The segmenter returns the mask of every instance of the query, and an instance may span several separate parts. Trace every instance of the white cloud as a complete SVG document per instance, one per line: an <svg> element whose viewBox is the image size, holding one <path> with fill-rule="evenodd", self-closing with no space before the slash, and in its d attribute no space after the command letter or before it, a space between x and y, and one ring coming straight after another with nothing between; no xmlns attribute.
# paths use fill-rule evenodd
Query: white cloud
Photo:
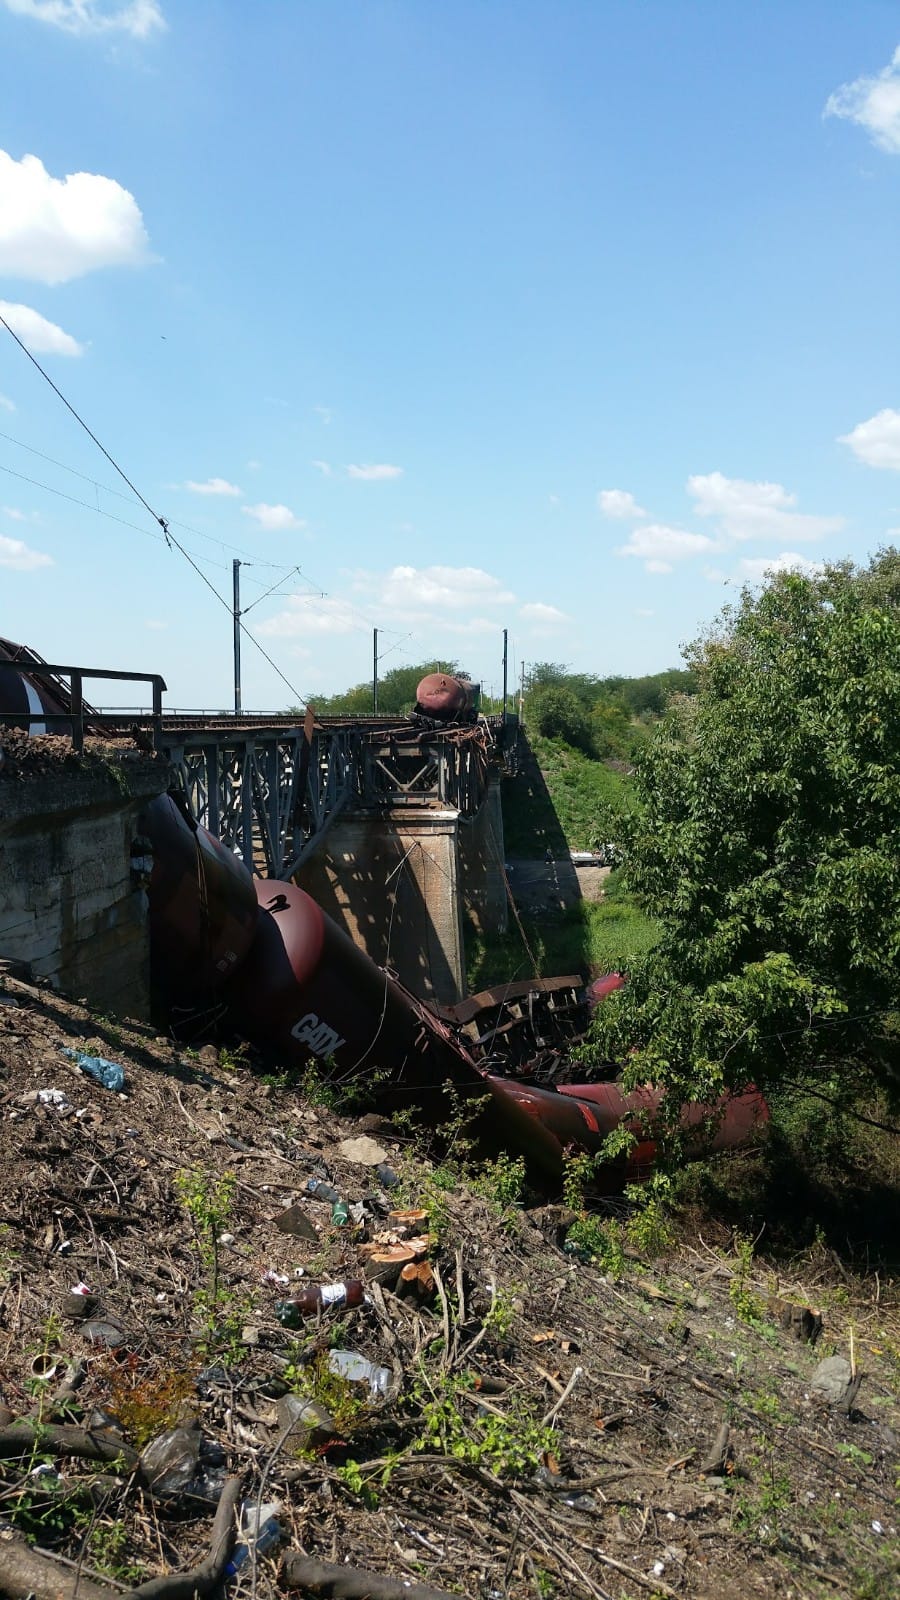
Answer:
<svg viewBox="0 0 900 1600"><path fill-rule="evenodd" d="M297 518L290 508L282 504L273 504L259 503L253 506L243 505L241 510L267 531L284 531L304 528L307 524L302 520Z"/></svg>
<svg viewBox="0 0 900 1600"><path fill-rule="evenodd" d="M859 460L872 467L900 471L900 412L886 407L866 421L857 424L847 435L839 436L838 442L848 445Z"/></svg>
<svg viewBox="0 0 900 1600"><path fill-rule="evenodd" d="M737 541L768 538L780 540L816 540L842 529L844 518L803 514L795 510L797 498L778 483L730 479L718 471L705 475L693 475L687 479L687 489L694 501L696 514L717 518L722 534Z"/></svg>
<svg viewBox="0 0 900 1600"><path fill-rule="evenodd" d="M827 100L824 115L844 118L857 123L867 131L876 146L892 154L900 154L900 47L894 53L889 65L873 76L864 75L839 87Z"/></svg>
<svg viewBox="0 0 900 1600"><path fill-rule="evenodd" d="M53 559L47 554L33 550L22 541L0 535L0 567L26 572L53 565Z"/></svg>
<svg viewBox="0 0 900 1600"><path fill-rule="evenodd" d="M0 300L0 313L28 349L34 352L73 356L81 356L85 349L72 336L28 306Z"/></svg>
<svg viewBox="0 0 900 1600"><path fill-rule="evenodd" d="M813 575L823 570L823 563L810 560L797 552L785 552L775 557L742 558L739 564L739 575L750 581L762 581L767 575L785 571L794 571L809 575Z"/></svg>
<svg viewBox="0 0 900 1600"><path fill-rule="evenodd" d="M486 605L511 604L516 598L499 579L481 569L473 567L453 567L437 565L419 569L411 566L396 566L385 574L358 572L353 574L355 589L365 591L369 605L375 604L399 617L415 620L424 613L435 612L440 616L448 611L473 611Z"/></svg>
<svg viewBox="0 0 900 1600"><path fill-rule="evenodd" d="M327 461L315 459L310 463L321 472L325 476L331 476L333 470L331 465Z"/></svg>
<svg viewBox="0 0 900 1600"><path fill-rule="evenodd" d="M149 618L145 620L145 626L148 630L155 631L166 631L169 627L169 622L164 620L153 618Z"/></svg>
<svg viewBox="0 0 900 1600"><path fill-rule="evenodd" d="M13 401L0 392L0 409L4 410L11 413L16 411L16 407Z"/></svg>
<svg viewBox="0 0 900 1600"><path fill-rule="evenodd" d="M358 465L352 464L347 466L347 475L353 479L371 481L383 481L397 478L402 475L404 469L396 465L384 464Z"/></svg>
<svg viewBox="0 0 900 1600"><path fill-rule="evenodd" d="M184 485L185 489L196 494L210 496L216 496L239 497L243 492L241 488L220 477L215 477L203 482L188 480Z"/></svg>
<svg viewBox="0 0 900 1600"><path fill-rule="evenodd" d="M556 607L542 602L533 602L522 605L519 610L519 616L527 622L547 626L556 626L572 620L565 613Z"/></svg>
<svg viewBox="0 0 900 1600"><path fill-rule="evenodd" d="M309 635L343 635L360 626L349 603L337 598L304 594L295 594L288 597L288 604L284 610L258 624L256 631L263 635L275 637L291 637Z"/></svg>
<svg viewBox="0 0 900 1600"><path fill-rule="evenodd" d="M604 516L613 519L641 518L648 514L638 503L630 492L618 489L600 490L597 495L597 506Z"/></svg>
<svg viewBox="0 0 900 1600"><path fill-rule="evenodd" d="M261 464L258 460L252 459L247 461L246 465L248 470L256 471L260 469Z"/></svg>
<svg viewBox="0 0 900 1600"><path fill-rule="evenodd" d="M644 608L635 608L634 615L641 618L648 618L652 617L656 614L652 609Z"/></svg>
<svg viewBox="0 0 900 1600"><path fill-rule="evenodd" d="M329 425L332 420L333 413L331 409L322 405L315 405L312 409L317 414L324 425Z"/></svg>
<svg viewBox="0 0 900 1600"><path fill-rule="evenodd" d="M651 524L633 530L626 544L618 548L617 554L643 560L647 572L662 573L671 571L674 562L700 555L719 548L713 540L704 535L659 524Z"/></svg>
<svg viewBox="0 0 900 1600"><path fill-rule="evenodd" d="M1 0L7 11L55 26L63 31L78 35L84 35L121 32L142 40L167 27L157 0L129 0L124 4L110 6L101 4L96 0Z"/></svg>
<svg viewBox="0 0 900 1600"><path fill-rule="evenodd" d="M110 266L139 264L149 259L149 243L140 210L131 194L113 179L81 171L58 180L49 174L38 157L26 154L19 163L0 149L0 270L4 275L39 281L51 285L66 282L96 269Z"/></svg>

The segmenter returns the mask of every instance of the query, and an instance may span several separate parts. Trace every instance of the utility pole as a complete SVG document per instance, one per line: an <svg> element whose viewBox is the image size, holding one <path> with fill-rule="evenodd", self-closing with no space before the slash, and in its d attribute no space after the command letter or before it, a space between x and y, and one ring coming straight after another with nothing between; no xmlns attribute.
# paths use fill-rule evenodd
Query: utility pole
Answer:
<svg viewBox="0 0 900 1600"><path fill-rule="evenodd" d="M240 582L239 573L242 562L238 559L233 559L233 647L234 669L234 711L236 716L241 713L241 682L240 623L241 612L240 605Z"/></svg>
<svg viewBox="0 0 900 1600"><path fill-rule="evenodd" d="M503 699L502 710L503 722L505 726L507 716L507 684L508 662L508 631L505 627L503 630Z"/></svg>
<svg viewBox="0 0 900 1600"><path fill-rule="evenodd" d="M373 713L377 715L378 709L378 628L373 629Z"/></svg>
<svg viewBox="0 0 900 1600"><path fill-rule="evenodd" d="M520 722L524 722L524 701L525 689L526 667L524 659L521 666L521 680L519 698L519 718Z"/></svg>

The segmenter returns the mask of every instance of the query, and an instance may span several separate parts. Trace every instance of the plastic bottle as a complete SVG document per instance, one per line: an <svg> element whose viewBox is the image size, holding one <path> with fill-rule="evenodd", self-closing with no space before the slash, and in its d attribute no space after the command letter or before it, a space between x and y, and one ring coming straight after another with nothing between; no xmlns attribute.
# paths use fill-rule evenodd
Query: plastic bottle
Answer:
<svg viewBox="0 0 900 1600"><path fill-rule="evenodd" d="M378 1366L355 1352L332 1349L328 1355L328 1365L331 1372L351 1382L368 1382L372 1397L386 1397L392 1377L390 1369Z"/></svg>
<svg viewBox="0 0 900 1600"><path fill-rule="evenodd" d="M283 1326L290 1328L298 1327L303 1319L315 1316L322 1309L344 1306L357 1307L363 1303L365 1296L364 1285L358 1280L348 1280L344 1282L327 1285L309 1285L302 1288L288 1300L277 1302L275 1306L275 1315Z"/></svg>
<svg viewBox="0 0 900 1600"><path fill-rule="evenodd" d="M312 1178L307 1181L306 1187L307 1192L318 1200L333 1203L340 1201L341 1197L339 1191L332 1185L320 1179Z"/></svg>
<svg viewBox="0 0 900 1600"><path fill-rule="evenodd" d="M244 1537L242 1541L236 1545L224 1570L226 1576L235 1576L255 1551L257 1558L274 1547L284 1538L284 1531L276 1519L275 1512L280 1509L280 1502L263 1503L247 1502L243 1507L241 1519L241 1532Z"/></svg>
<svg viewBox="0 0 900 1600"><path fill-rule="evenodd" d="M344 1200L339 1200L333 1203L331 1217L332 1223L337 1226L345 1226L349 1220L350 1210L348 1203Z"/></svg>

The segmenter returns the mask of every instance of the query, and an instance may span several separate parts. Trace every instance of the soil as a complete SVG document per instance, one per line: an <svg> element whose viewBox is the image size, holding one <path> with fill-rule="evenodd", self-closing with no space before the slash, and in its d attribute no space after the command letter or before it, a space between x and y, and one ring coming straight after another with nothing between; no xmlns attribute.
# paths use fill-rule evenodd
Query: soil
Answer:
<svg viewBox="0 0 900 1600"><path fill-rule="evenodd" d="M88 769L115 758L121 760L147 759L131 739L111 739L88 736L84 741L84 751L80 754L75 751L70 736L62 734L33 735L8 727L0 727L0 782L22 780L57 772L62 768L73 771Z"/></svg>
<svg viewBox="0 0 900 1600"><path fill-rule="evenodd" d="M53 993L0 974L0 1397L8 1409L0 1437L0 1586L9 1553L23 1536L48 1554L54 1574L104 1584L110 1594L200 1561L209 1550L214 1505L185 1492L166 1504L126 1460L98 1461L64 1453L72 1436L40 1433L31 1447L8 1445L10 1417L87 1424L116 1456L110 1413L136 1451L176 1421L197 1423L205 1445L207 1494L216 1476L243 1474L245 1495L281 1501L282 1544L242 1567L228 1591L265 1599L285 1591L281 1559L289 1549L479 1600L661 1596L885 1599L899 1590L897 1485L900 1466L900 1320L897 1285L853 1275L821 1245L791 1265L739 1260L727 1231L710 1221L658 1261L628 1254L614 1274L565 1252L560 1243L572 1218L551 1196L528 1208L513 1203L508 1164L456 1185L422 1143L375 1116L344 1116L209 1046L191 1055L145 1027L97 1016ZM388 1207L424 1205L437 1281L433 1299L408 1300L369 1279L369 1302L327 1312L295 1333L281 1326L274 1307L295 1285L364 1276L366 1235L389 1226ZM814 1404L809 1389L817 1362L834 1352L852 1358L863 1378L849 1417ZM335 1426L303 1453L277 1422L276 1394L291 1388L330 1408ZM390 1369L387 1399L327 1375L327 1350L336 1343ZM379 1142L401 1183L389 1193L339 1146L365 1133ZM351 1203L368 1197L362 1229L334 1225L330 1206L307 1195L310 1177L328 1179ZM81 1281L97 1300L90 1313L122 1330L117 1349L90 1345L69 1293ZM124 1066L125 1089L117 1095L80 1071L60 1046L98 1053ZM815 1348L792 1337L776 1300L820 1310L825 1325ZM295 1239L275 1226L285 1206L298 1204L315 1237ZM724 1421L731 1431L717 1471L707 1460ZM48 1088L63 1092L61 1108L34 1098Z"/></svg>
<svg viewBox="0 0 900 1600"><path fill-rule="evenodd" d="M612 869L608 867L573 863L570 856L560 860L538 861L515 858L508 863L509 880L519 909L523 914L538 916L555 914L572 908L581 900L596 902L603 900L605 883Z"/></svg>

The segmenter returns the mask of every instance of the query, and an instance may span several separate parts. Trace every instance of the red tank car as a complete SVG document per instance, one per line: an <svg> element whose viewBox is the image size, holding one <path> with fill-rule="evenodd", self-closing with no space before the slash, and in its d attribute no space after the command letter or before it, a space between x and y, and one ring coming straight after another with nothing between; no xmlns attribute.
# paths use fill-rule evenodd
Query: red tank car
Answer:
<svg viewBox="0 0 900 1600"><path fill-rule="evenodd" d="M253 879L240 859L205 829L187 816L184 807L168 794L151 801L139 818L139 829L150 841L154 862L148 891L152 975L155 989L167 1003L193 1004L199 1009L246 957L257 928L258 908Z"/></svg>
<svg viewBox="0 0 900 1600"><path fill-rule="evenodd" d="M416 711L421 715L443 722L457 722L473 720L477 712L479 687L468 680L442 673L436 672L427 675L418 683L416 694Z"/></svg>
<svg viewBox="0 0 900 1600"><path fill-rule="evenodd" d="M301 1064L313 1059L331 1062L338 1075L389 1073L378 1089L378 1103L402 1108L413 1103L445 1115L444 1083L450 1079L462 1090L484 1095L484 1082L473 1060L448 1027L398 982L369 959L307 893L292 884L274 880L254 880L259 906L259 922L250 952L229 984L228 997L234 1023L283 1059Z"/></svg>
<svg viewBox="0 0 900 1600"><path fill-rule="evenodd" d="M41 665L41 658L27 647L0 638L0 724L19 728L34 735L68 732L71 726L69 691L59 679L42 675L28 670ZM85 704L85 715L90 714L91 708Z"/></svg>

